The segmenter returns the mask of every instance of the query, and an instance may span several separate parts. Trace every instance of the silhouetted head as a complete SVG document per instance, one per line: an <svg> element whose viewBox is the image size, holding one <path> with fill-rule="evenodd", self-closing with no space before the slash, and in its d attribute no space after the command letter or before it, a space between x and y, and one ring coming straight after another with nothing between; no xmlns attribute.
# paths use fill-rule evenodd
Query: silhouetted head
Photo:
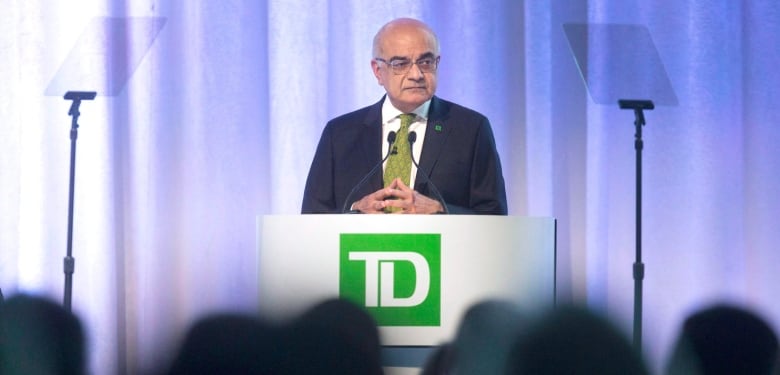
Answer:
<svg viewBox="0 0 780 375"><path fill-rule="evenodd" d="M626 339L617 329L606 320L585 309L570 307L563 307L555 310L550 314L544 317L525 334L520 335L512 350L508 364L510 374L586 374L617 375L648 374L643 362Z"/></svg>
<svg viewBox="0 0 780 375"><path fill-rule="evenodd" d="M490 300L477 303L468 309L461 320L453 345L454 357L452 373L457 374L490 374L504 373L509 352L512 344L523 330L527 328L527 323L517 306L506 301Z"/></svg>
<svg viewBox="0 0 780 375"><path fill-rule="evenodd" d="M0 304L0 374L85 374L86 370L85 336L79 319L58 304L44 298L22 295L17 295Z"/></svg>
<svg viewBox="0 0 780 375"><path fill-rule="evenodd" d="M200 320L191 327L168 373L172 374L276 374L279 356L276 351L278 338L276 330L269 325L249 316L224 314L211 316Z"/></svg>
<svg viewBox="0 0 780 375"><path fill-rule="evenodd" d="M773 369L777 369L778 355L778 339L769 325L755 314L740 307L719 305L695 313L685 320L666 370L668 374L771 374Z"/></svg>
<svg viewBox="0 0 780 375"><path fill-rule="evenodd" d="M379 333L376 323L366 311L346 300L330 299L311 308L300 317L291 323L286 332L288 340L285 350L285 365L286 373L303 374L319 373L324 374L381 374Z"/></svg>

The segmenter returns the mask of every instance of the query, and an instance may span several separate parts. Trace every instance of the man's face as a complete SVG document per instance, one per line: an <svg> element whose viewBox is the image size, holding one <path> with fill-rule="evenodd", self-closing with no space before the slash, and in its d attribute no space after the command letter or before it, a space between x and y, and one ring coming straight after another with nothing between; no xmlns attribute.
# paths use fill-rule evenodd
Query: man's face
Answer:
<svg viewBox="0 0 780 375"><path fill-rule="evenodd" d="M436 71L439 59L434 37L424 29L417 27L409 26L386 31L381 40L379 54L371 63L373 71L380 85L384 87L391 102L395 107L404 112L410 112L431 98L435 93L437 82ZM395 69L390 65L396 65Z"/></svg>

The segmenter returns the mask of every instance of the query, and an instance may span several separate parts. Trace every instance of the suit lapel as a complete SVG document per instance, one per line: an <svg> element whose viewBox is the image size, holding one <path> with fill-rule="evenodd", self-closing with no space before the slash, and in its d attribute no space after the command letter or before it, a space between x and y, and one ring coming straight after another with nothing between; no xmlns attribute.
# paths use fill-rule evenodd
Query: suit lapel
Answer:
<svg viewBox="0 0 780 375"><path fill-rule="evenodd" d="M363 149L364 160L369 162L367 164L369 169L371 168L382 160L382 125L381 110L384 99L384 96L379 102L369 107L364 120L360 136L360 143ZM382 173L375 173L370 178L368 185L372 188L371 191L377 190L383 186Z"/></svg>
<svg viewBox="0 0 780 375"><path fill-rule="evenodd" d="M418 169L417 176L415 183L415 190L420 190L427 179L421 177L425 170L429 173L428 178L434 169L442 151L444 143L451 132L452 128L448 123L450 119L448 106L434 95L431 101L425 135L422 154L419 161L420 168Z"/></svg>

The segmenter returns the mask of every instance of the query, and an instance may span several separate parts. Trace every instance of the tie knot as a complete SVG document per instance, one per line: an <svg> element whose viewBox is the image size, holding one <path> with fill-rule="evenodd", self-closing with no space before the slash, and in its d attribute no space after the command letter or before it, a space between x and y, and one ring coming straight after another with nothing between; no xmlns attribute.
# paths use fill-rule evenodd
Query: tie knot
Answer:
<svg viewBox="0 0 780 375"><path fill-rule="evenodd" d="M400 115L401 123L401 127L404 128L408 128L414 120L416 117L416 115L412 113L406 113Z"/></svg>

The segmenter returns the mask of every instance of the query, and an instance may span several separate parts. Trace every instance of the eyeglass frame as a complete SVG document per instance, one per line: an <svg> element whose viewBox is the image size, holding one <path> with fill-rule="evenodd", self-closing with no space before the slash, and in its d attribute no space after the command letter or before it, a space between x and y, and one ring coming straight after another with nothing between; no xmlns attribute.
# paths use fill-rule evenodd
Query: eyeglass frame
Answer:
<svg viewBox="0 0 780 375"><path fill-rule="evenodd" d="M416 64L422 73L436 73L441 56L425 56L413 62L411 59L394 57L388 61L379 57L375 57L374 60L385 64L390 67L392 72L396 75L402 75L407 74L411 69ZM409 63L408 68L402 71L399 71L398 63ZM424 68L420 63L426 60L431 60L430 68Z"/></svg>

